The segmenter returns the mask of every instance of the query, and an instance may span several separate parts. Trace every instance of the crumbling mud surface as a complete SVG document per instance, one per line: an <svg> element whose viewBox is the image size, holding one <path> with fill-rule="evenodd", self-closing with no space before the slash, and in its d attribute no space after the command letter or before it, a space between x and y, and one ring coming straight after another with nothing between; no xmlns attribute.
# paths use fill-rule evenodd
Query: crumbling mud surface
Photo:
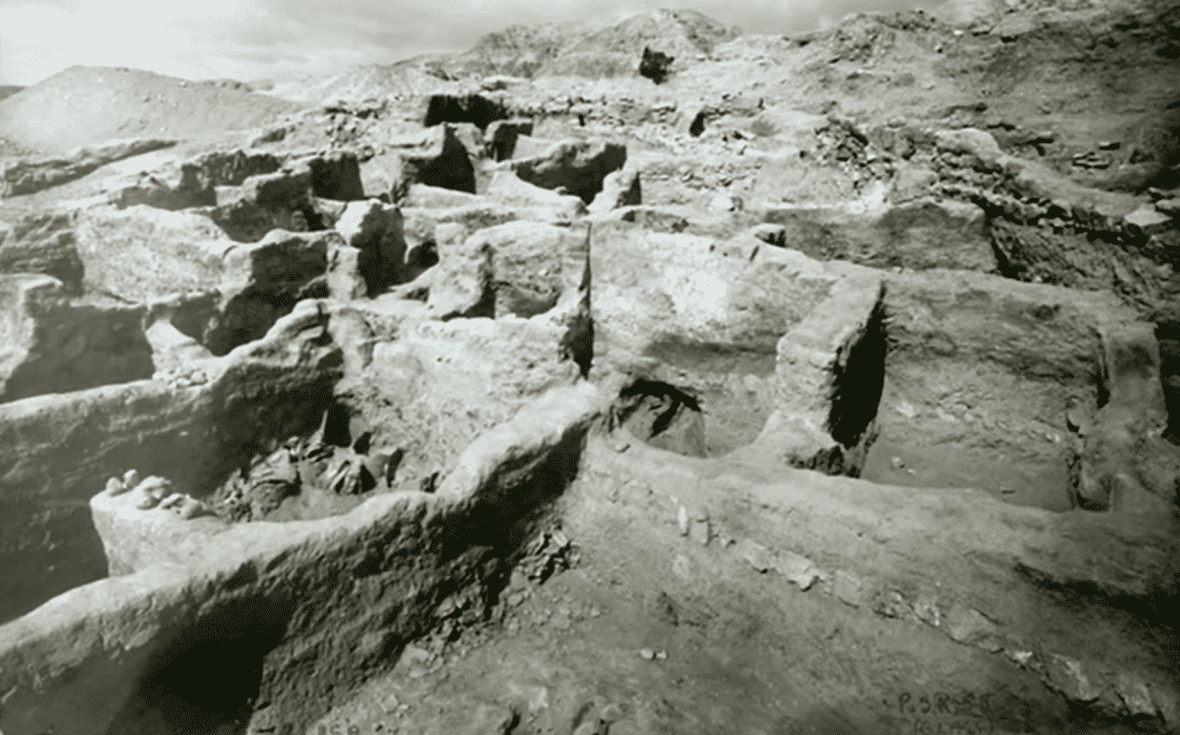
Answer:
<svg viewBox="0 0 1180 735"><path fill-rule="evenodd" d="M1180 309L1176 93L1178 21L1164 2L946 4L934 10L852 16L827 30L787 37L742 33L689 10L652 12L599 28L512 26L469 49L256 92L239 83L188 82L136 71L76 67L0 99L0 586L0 730L7 735L478 733L1180 733Z"/></svg>

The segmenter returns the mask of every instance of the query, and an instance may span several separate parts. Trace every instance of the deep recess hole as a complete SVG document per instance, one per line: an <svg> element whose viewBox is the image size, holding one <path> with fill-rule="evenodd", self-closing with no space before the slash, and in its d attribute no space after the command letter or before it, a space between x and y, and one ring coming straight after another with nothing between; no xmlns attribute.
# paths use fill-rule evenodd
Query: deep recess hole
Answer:
<svg viewBox="0 0 1180 735"><path fill-rule="evenodd" d="M418 170L417 179L425 185L476 194L476 183L474 167L463 144L448 132L444 144L442 154L430 161Z"/></svg>
<svg viewBox="0 0 1180 735"><path fill-rule="evenodd" d="M456 96L448 95L432 95L424 123L428 127L444 123L471 123L483 130L493 121L507 119L509 115L506 107L478 95Z"/></svg>
<svg viewBox="0 0 1180 735"><path fill-rule="evenodd" d="M1168 427L1164 437L1175 444L1180 444L1180 322L1175 321L1159 322L1156 327L1156 337L1159 345L1160 361L1160 376L1168 418Z"/></svg>
<svg viewBox="0 0 1180 735"><path fill-rule="evenodd" d="M246 599L227 605L184 633L153 661L134 695L113 722L110 732L125 735L222 735L245 733L259 694L265 657L283 638L292 609L290 604L256 599Z"/></svg>
<svg viewBox="0 0 1180 735"><path fill-rule="evenodd" d="M653 446L684 455L703 457L707 456L705 422L697 399L669 384L653 381L639 380L621 392L615 410L615 425L622 425L638 438Z"/></svg>
<svg viewBox="0 0 1180 735"><path fill-rule="evenodd" d="M340 403L334 403L327 411L324 418L323 440L327 444L343 447L347 447L352 444L352 440L350 428L351 412L348 407Z"/></svg>
<svg viewBox="0 0 1180 735"><path fill-rule="evenodd" d="M408 252L406 258L406 264L411 267L425 270L438 264L440 260L437 249L437 245L433 240L423 242L417 246L411 248Z"/></svg>
<svg viewBox="0 0 1180 735"><path fill-rule="evenodd" d="M692 121L689 128L689 132L692 137L699 137L704 132L706 123L705 112L699 112Z"/></svg>
<svg viewBox="0 0 1180 735"><path fill-rule="evenodd" d="M829 423L832 437L848 448L854 447L861 442L865 432L876 417L884 386L887 345L882 305L878 304L870 318L864 336L852 346L843 370L837 375Z"/></svg>

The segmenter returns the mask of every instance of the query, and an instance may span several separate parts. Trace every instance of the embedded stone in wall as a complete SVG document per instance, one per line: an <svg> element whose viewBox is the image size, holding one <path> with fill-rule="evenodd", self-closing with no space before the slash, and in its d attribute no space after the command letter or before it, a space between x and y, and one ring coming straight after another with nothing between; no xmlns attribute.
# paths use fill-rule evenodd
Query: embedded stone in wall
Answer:
<svg viewBox="0 0 1180 735"><path fill-rule="evenodd" d="M24 216L11 225L0 222L0 274L32 273L49 275L59 280L68 293L81 294L85 268L78 251L73 219L68 214L56 213Z"/></svg>
<svg viewBox="0 0 1180 735"><path fill-rule="evenodd" d="M0 401L10 401L46 393L60 393L115 383L123 383L150 377L153 371L151 350L143 331L144 308L100 299L72 301L61 282L47 275L0 275Z"/></svg>

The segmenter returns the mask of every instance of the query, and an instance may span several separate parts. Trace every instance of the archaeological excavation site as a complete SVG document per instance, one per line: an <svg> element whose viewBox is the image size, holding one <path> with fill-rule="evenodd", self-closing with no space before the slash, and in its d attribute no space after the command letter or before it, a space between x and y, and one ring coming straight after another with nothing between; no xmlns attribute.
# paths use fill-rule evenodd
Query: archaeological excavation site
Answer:
<svg viewBox="0 0 1180 735"><path fill-rule="evenodd" d="M925 10L853 14L823 30L777 36L731 27L692 10L648 11L616 23L494 27L471 49L276 84L186 80L128 68L75 66L0 98L0 734L5 735L712 735L1178 734L1180 729L1180 9L1166 0L956 0Z"/></svg>

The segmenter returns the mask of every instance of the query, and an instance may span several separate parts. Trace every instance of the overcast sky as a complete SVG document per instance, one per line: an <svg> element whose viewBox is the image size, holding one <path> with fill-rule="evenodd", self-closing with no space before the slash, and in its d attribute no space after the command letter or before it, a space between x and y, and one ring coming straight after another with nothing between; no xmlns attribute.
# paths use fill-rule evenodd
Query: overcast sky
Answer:
<svg viewBox="0 0 1180 735"><path fill-rule="evenodd" d="M31 84L73 64L135 67L192 79L229 77L244 80L296 78L305 74L342 68L357 63L387 63L428 51L466 49L482 34L514 24L574 20L607 21L658 8L694 8L724 23L758 33L787 33L816 28L855 11L892 10L921 6L921 0L559 0L438 0L431 2L400 0L157 0L0 0L0 84Z"/></svg>

